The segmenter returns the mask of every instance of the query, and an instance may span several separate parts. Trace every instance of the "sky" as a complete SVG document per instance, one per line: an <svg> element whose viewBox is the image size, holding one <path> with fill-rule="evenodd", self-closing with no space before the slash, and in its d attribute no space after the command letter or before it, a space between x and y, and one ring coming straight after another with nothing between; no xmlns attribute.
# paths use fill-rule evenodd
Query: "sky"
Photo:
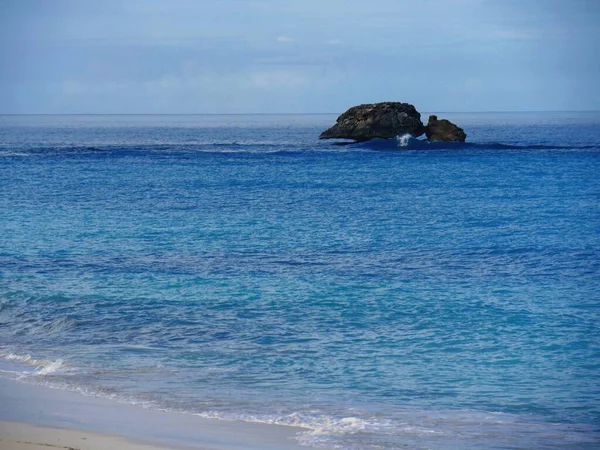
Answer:
<svg viewBox="0 0 600 450"><path fill-rule="evenodd" d="M340 113L352 105L382 101L400 101L414 104L421 111L551 111L600 110L600 0L168 0L1 0L0 5L0 113L48 114L89 113L101 114L286 113Z"/></svg>

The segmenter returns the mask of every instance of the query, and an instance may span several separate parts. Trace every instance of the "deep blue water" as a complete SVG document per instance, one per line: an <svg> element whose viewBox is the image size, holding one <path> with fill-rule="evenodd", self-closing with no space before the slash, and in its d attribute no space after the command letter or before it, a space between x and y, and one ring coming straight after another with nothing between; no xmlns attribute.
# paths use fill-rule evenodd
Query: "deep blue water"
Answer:
<svg viewBox="0 0 600 450"><path fill-rule="evenodd" d="M335 115L271 116L0 116L0 368L4 376L204 416L307 425L312 431L298 437L303 443L331 448L366 449L593 448L600 445L600 113L442 114L466 129L468 143L457 145L390 141L344 146L316 140L319 133L335 121Z"/></svg>

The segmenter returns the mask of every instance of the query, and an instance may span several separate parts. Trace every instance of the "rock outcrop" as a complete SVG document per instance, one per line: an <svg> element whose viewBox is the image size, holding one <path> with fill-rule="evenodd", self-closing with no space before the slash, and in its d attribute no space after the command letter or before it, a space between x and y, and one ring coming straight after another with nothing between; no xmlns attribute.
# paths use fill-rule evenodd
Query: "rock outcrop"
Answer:
<svg viewBox="0 0 600 450"><path fill-rule="evenodd" d="M358 142L362 142L377 138L393 138L407 134L417 137L425 133L425 127L421 121L420 114L412 104L396 102L384 102L372 104L364 104L350 108L338 117L336 124L321 134L319 139L352 139Z"/></svg>
<svg viewBox="0 0 600 450"><path fill-rule="evenodd" d="M464 142L466 138L466 134L463 129L445 119L438 120L437 115L430 115L425 132L426 136L429 141L443 141Z"/></svg>

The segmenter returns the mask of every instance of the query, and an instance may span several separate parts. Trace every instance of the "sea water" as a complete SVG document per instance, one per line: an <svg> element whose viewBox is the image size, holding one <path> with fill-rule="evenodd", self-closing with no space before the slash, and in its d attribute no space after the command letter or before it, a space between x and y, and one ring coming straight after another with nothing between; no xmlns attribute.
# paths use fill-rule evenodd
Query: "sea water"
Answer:
<svg viewBox="0 0 600 450"><path fill-rule="evenodd" d="M430 144L407 137L346 146L316 140L321 131L334 123L336 115L224 116L0 116L0 375L165 410L218 418L306 426L297 439L308 446L350 449L596 448L600 443L600 113L445 114L469 134L466 144Z"/></svg>

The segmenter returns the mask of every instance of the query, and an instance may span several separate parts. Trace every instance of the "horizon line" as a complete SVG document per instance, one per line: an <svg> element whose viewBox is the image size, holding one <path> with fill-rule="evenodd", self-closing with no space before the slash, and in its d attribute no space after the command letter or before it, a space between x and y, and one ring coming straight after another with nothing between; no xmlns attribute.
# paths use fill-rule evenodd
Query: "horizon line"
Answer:
<svg viewBox="0 0 600 450"><path fill-rule="evenodd" d="M239 115L325 115L340 114L340 112L266 112L268 113L252 112L210 113L6 113L0 112L0 116L216 116ZM437 111L436 114L457 114L476 113L480 114L499 113L587 113L600 112L600 109L587 109L583 110L483 110L461 111ZM434 111L425 111L429 113Z"/></svg>

